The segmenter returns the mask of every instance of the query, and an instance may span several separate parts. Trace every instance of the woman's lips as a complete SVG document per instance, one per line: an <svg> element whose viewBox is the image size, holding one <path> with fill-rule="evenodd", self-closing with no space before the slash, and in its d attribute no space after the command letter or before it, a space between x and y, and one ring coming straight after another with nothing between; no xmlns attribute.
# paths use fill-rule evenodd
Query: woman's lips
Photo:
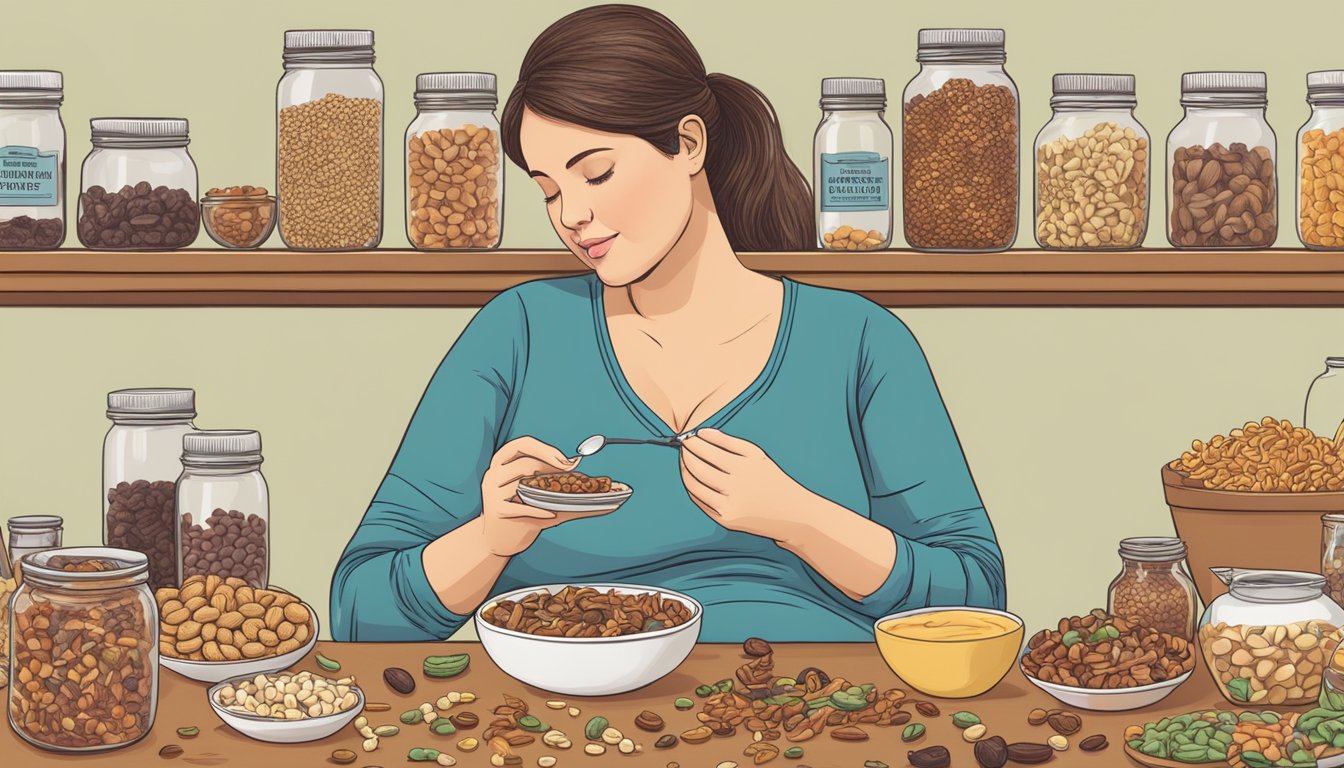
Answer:
<svg viewBox="0 0 1344 768"><path fill-rule="evenodd" d="M613 235L607 238L593 242L589 245L583 247L585 252L590 259L599 259L606 255L609 251L616 235Z"/></svg>

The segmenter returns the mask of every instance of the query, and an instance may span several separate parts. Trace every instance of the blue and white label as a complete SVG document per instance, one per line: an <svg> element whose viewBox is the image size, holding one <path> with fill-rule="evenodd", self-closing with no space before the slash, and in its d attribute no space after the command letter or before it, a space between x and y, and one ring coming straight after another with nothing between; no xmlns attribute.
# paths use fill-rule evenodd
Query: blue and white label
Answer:
<svg viewBox="0 0 1344 768"><path fill-rule="evenodd" d="M874 152L844 152L840 153L823 153L821 157L821 210L827 212L884 211L890 207L890 191L889 160Z"/></svg>
<svg viewBox="0 0 1344 768"><path fill-rule="evenodd" d="M42 152L32 147L14 146L0 147L0 206L53 206L58 204L58 181L59 163L58 152Z"/></svg>

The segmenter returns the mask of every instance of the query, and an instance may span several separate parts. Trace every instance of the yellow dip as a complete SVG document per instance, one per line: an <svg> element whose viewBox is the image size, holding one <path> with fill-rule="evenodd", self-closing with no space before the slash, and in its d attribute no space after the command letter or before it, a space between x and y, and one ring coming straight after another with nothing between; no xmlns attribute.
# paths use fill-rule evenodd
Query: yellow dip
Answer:
<svg viewBox="0 0 1344 768"><path fill-rule="evenodd" d="M994 638L1018 629L1019 624L1011 618L995 614L962 609L945 610L936 611L885 621L878 626L881 631L904 638L928 641L955 641Z"/></svg>

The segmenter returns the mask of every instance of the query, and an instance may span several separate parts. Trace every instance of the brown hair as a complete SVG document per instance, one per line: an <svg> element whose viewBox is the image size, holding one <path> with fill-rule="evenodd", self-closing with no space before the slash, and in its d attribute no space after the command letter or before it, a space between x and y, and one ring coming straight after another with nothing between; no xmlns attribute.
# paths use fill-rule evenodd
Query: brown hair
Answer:
<svg viewBox="0 0 1344 768"><path fill-rule="evenodd" d="M707 74L700 56L685 34L664 15L640 6L613 4L579 9L552 24L536 38L523 60L517 83L502 112L501 129L504 151L513 162L529 171L519 139L524 107L548 118L601 131L637 136L669 156L681 150L677 123L688 114L698 114L706 123L708 142L705 170L717 211L732 248L747 251L804 250L816 247L812 196L805 177L786 155L778 120L768 100L758 89L739 79L719 73Z"/></svg>

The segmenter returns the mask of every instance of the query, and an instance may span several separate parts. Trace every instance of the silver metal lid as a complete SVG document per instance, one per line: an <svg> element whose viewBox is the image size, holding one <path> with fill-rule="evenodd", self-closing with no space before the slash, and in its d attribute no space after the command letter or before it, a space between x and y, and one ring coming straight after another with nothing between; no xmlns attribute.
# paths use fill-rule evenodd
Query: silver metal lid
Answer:
<svg viewBox="0 0 1344 768"><path fill-rule="evenodd" d="M1330 70L1307 73L1307 99L1310 104L1325 103L1335 107L1344 104L1344 70Z"/></svg>
<svg viewBox="0 0 1344 768"><path fill-rule="evenodd" d="M24 515L11 517L7 522L8 527L11 531L30 532L63 528L63 518L55 515Z"/></svg>
<svg viewBox="0 0 1344 768"><path fill-rule="evenodd" d="M190 418L196 415L194 400L194 390L185 388L145 388L143 389L128 389L111 392L107 395L107 416L114 419L119 417L176 418Z"/></svg>
<svg viewBox="0 0 1344 768"><path fill-rule="evenodd" d="M259 432L250 430L205 430L183 435L183 452L182 461L200 464L221 464L256 463L262 461L261 448L261 438Z"/></svg>
<svg viewBox="0 0 1344 768"><path fill-rule="evenodd" d="M919 30L916 60L922 62L942 61L976 63L1001 63L1006 59L1004 29L970 28L934 28Z"/></svg>
<svg viewBox="0 0 1344 768"><path fill-rule="evenodd" d="M885 97L885 81L880 78L852 77L831 77L821 80L821 93L823 97L838 96L868 96Z"/></svg>
<svg viewBox="0 0 1344 768"><path fill-rule="evenodd" d="M419 74L416 78L416 89L417 95L421 92L477 92L497 94L497 78L493 73L475 72L433 72Z"/></svg>
<svg viewBox="0 0 1344 768"><path fill-rule="evenodd" d="M1053 92L1057 95L1064 94L1112 94L1134 96L1135 90L1136 76L1125 74L1055 74L1052 79Z"/></svg>
<svg viewBox="0 0 1344 768"><path fill-rule="evenodd" d="M1328 356L1325 361L1326 367L1344 367L1344 356Z"/></svg>
<svg viewBox="0 0 1344 768"><path fill-rule="evenodd" d="M186 146L189 142L189 122L183 118L95 118L90 121L92 142L95 147L175 147Z"/></svg>
<svg viewBox="0 0 1344 768"><path fill-rule="evenodd" d="M374 44L374 34L372 30L343 29L306 29L302 30L289 30L284 33L284 47L286 51L321 49L341 49L372 48Z"/></svg>
<svg viewBox="0 0 1344 768"><path fill-rule="evenodd" d="M1172 537L1133 537L1121 540L1118 551L1121 557L1130 560L1142 562L1168 562L1185 559L1187 552L1187 546L1180 538Z"/></svg>
<svg viewBox="0 0 1344 768"><path fill-rule="evenodd" d="M1263 72L1210 71L1206 72L1187 72L1182 75L1181 86L1181 105L1188 106L1260 107L1267 105L1267 75Z"/></svg>
<svg viewBox="0 0 1344 768"><path fill-rule="evenodd" d="M1302 602L1322 596L1327 581L1321 574L1309 572L1245 569L1216 567L1209 570L1221 581L1229 587L1229 591L1234 597L1256 603Z"/></svg>
<svg viewBox="0 0 1344 768"><path fill-rule="evenodd" d="M46 586L90 590L122 587L146 582L148 578L148 557L141 552L107 547L71 547L50 549L23 556L20 560L24 580ZM100 561L112 567L103 570L69 571L64 569L64 564L90 560ZM150 627L157 623L157 617L153 616L147 618Z"/></svg>
<svg viewBox="0 0 1344 768"><path fill-rule="evenodd" d="M27 91L61 91L63 87L62 73L58 71L36 70L5 70L0 72L0 91L20 90Z"/></svg>

